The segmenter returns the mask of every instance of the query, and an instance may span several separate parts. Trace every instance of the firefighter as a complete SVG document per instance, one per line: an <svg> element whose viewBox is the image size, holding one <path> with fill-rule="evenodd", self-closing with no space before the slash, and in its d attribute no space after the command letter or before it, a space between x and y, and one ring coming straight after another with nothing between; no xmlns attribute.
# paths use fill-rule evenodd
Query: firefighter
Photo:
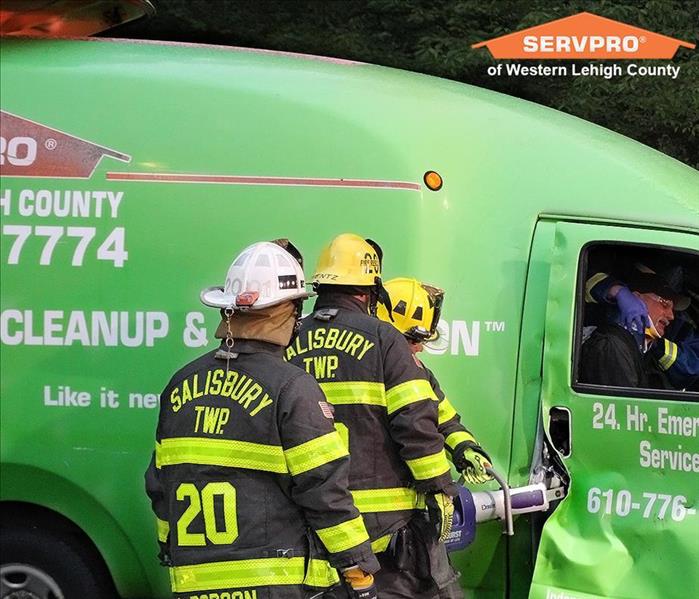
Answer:
<svg viewBox="0 0 699 599"><path fill-rule="evenodd" d="M390 315L385 306L379 305L377 314L379 318L394 325L404 336L408 342L415 362L425 373L439 401L438 412L439 431L444 436L447 452L456 468L463 473L464 479L471 484L480 484L492 479L491 475L486 472L486 468L492 466L490 457L477 442L474 436L463 426L459 415L446 397L432 371L417 357L417 353L423 351L423 343L437 339L437 326L439 322L444 295L443 290L409 278L396 278L386 283L385 288L389 296L392 310Z"/></svg>
<svg viewBox="0 0 699 599"><path fill-rule="evenodd" d="M146 488L157 518L162 563L169 566L174 597L205 599L232 597L300 598L320 595L323 590L339 582L337 567L357 590L355 596L369 599L376 596L372 575L378 568L364 524L348 490L349 459L347 449L334 427L331 410L314 378L283 360L283 352L297 326L303 300L314 294L306 293L300 253L286 240L249 245L230 265L224 287L210 287L200 293L203 304L220 309L222 318L215 337L222 339L221 345L178 370L163 391L156 437L156 448L146 475Z"/></svg>
<svg viewBox="0 0 699 599"><path fill-rule="evenodd" d="M313 281L318 297L313 313L303 320L298 335L287 349L286 360L303 368L317 379L328 401L334 407L335 425L351 453L349 482L354 500L362 515L382 568L376 575L376 586L382 598L405 597L440 598L440 589L451 587L458 576L449 563L443 541L450 530L453 511L452 497L456 494L444 448L444 439L437 429L438 401L423 371L414 363L407 342L395 328L375 317L377 301L387 301L381 282L381 250L377 243L353 234L342 234L335 238L321 253ZM453 597L463 596L459 590Z"/></svg>

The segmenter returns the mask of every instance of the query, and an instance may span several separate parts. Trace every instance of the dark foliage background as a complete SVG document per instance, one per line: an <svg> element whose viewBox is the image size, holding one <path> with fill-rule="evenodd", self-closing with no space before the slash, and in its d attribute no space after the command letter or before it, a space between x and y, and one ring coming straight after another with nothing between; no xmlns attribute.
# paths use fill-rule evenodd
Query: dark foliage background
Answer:
<svg viewBox="0 0 699 599"><path fill-rule="evenodd" d="M256 47L353 59L445 77L534 101L581 117L638 140L699 169L699 50L680 48L672 63L682 66L679 78L625 76L608 80L596 77L489 77L486 72L487 66L495 63L486 49L472 50L473 43L583 11L587 11L697 44L699 29L699 2L695 0L585 0L566 2L551 0L295 0L153 0L158 15L106 32L109 36L182 41ZM668 61L642 61L663 65Z"/></svg>

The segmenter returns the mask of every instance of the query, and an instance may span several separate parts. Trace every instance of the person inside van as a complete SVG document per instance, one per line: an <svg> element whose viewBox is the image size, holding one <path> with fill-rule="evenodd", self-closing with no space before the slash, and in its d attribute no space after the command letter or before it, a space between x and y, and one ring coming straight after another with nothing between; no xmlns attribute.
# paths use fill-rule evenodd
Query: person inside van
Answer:
<svg viewBox="0 0 699 599"><path fill-rule="evenodd" d="M667 328L675 317L675 312L685 310L689 304L689 298L679 294L659 275L653 272L642 272L635 269L629 275L625 285L620 285L616 296L617 306L611 313L610 322L597 327L588 339L583 343L581 355L580 382L612 386L671 389L675 388L655 357L655 351L650 351L664 335ZM628 308L634 305L637 313L633 316L628 315ZM643 315L643 311L636 300L640 301L645 307L647 314ZM630 292L625 302L626 291Z"/></svg>
<svg viewBox="0 0 699 599"><path fill-rule="evenodd" d="M693 390L699 383L699 336L689 317L674 319L670 326L671 332L666 331L661 340L651 345L647 352L655 359L659 368L666 373L671 385L677 390ZM649 312L647 304L637 295L632 292L625 283L603 272L597 272L586 281L586 303L608 304L618 311L617 321L629 331L639 331L650 327ZM685 297L680 304L680 308L689 303Z"/></svg>

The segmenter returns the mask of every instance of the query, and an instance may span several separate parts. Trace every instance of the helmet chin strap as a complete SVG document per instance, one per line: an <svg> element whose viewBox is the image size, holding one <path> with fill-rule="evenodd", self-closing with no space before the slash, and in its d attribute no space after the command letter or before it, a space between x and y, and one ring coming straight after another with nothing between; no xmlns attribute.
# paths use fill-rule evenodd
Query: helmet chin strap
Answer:
<svg viewBox="0 0 699 599"><path fill-rule="evenodd" d="M294 300L295 310L295 321L293 329L287 346L291 344L298 335L300 329L303 311L303 300Z"/></svg>
<svg viewBox="0 0 699 599"><path fill-rule="evenodd" d="M215 353L215 358L220 359L226 359L226 375L229 373L230 358L236 359L239 355L233 352L234 340L231 328L231 318L234 312L232 308L226 308L223 314L225 316L226 324L226 332L225 341L226 349L220 349Z"/></svg>
<svg viewBox="0 0 699 599"><path fill-rule="evenodd" d="M377 316L377 304L380 303L386 307L391 322L395 322L392 313L392 305L390 297L388 293L382 284L380 277L375 277L375 285L370 295L370 300L369 313L373 316Z"/></svg>

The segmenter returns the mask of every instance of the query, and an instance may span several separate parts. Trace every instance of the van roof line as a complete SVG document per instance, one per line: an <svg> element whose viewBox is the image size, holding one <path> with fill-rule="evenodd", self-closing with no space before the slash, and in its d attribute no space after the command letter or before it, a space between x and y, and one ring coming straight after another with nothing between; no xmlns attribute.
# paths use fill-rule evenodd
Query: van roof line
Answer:
<svg viewBox="0 0 699 599"><path fill-rule="evenodd" d="M545 220L575 222L587 224L595 224L647 229L651 228L677 232L684 232L694 234L699 234L699 227L677 225L671 222L665 223L656 222L650 223L648 222L588 215L586 214L557 212L553 213L543 212L538 215L538 220Z"/></svg>
<svg viewBox="0 0 699 599"><path fill-rule="evenodd" d="M372 66L378 66L368 63L347 59L318 55L260 48L255 48L236 46L230 46L222 44L213 44L160 40L133 39L127 38L80 36L52 36L48 38L39 38L28 35L0 36L6 38L29 40L48 39L52 41L72 41L117 43L132 45L164 46L225 51L240 53L249 53L292 58L329 63L344 66L357 66L361 65Z"/></svg>

